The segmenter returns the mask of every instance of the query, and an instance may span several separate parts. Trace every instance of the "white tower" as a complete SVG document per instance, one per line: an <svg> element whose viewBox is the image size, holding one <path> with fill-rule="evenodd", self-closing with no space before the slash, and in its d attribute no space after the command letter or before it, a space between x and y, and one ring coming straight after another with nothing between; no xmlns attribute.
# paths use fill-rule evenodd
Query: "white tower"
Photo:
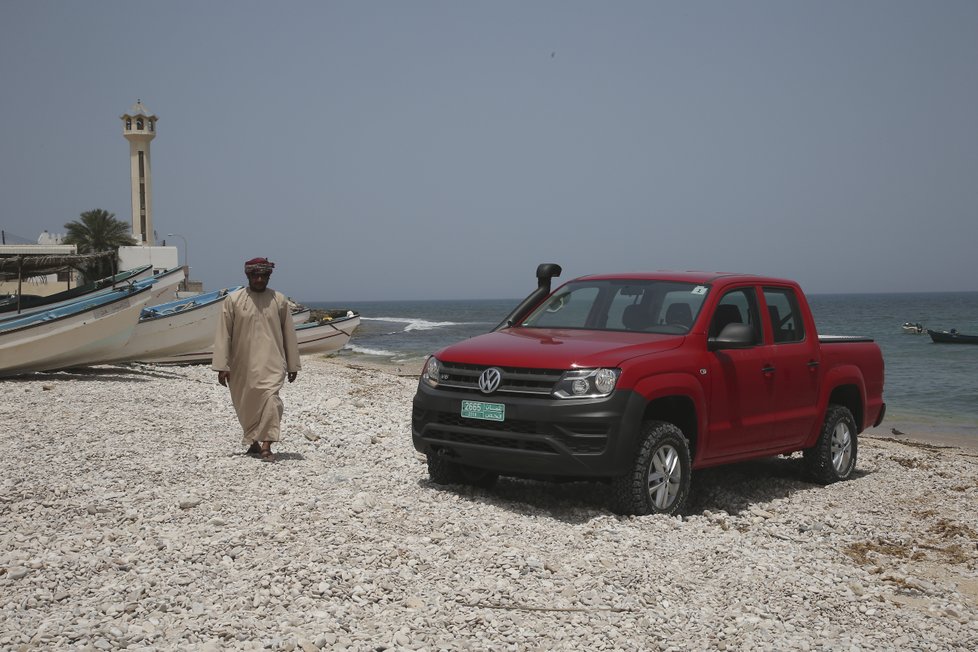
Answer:
<svg viewBox="0 0 978 652"><path fill-rule="evenodd" d="M131 188L132 214L132 228L133 236L139 245L148 246L156 245L152 217L152 192L150 154L150 142L156 135L156 123L158 119L138 99L129 112L121 116L124 126L124 136L130 144Z"/></svg>

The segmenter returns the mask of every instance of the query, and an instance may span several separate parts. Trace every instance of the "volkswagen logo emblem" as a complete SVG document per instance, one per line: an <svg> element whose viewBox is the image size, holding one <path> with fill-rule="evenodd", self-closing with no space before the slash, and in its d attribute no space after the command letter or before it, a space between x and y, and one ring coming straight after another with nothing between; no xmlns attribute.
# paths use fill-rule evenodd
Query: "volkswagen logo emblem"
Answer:
<svg viewBox="0 0 978 652"><path fill-rule="evenodd" d="M483 371L479 378L479 389L485 394L490 394L497 390L501 382L502 374L502 370L498 368L492 367Z"/></svg>

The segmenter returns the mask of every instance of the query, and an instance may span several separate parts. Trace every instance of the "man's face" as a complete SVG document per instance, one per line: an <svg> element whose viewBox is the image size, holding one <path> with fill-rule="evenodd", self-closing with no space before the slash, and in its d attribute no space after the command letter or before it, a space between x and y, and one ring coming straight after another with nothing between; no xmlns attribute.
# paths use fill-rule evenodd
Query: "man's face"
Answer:
<svg viewBox="0 0 978 652"><path fill-rule="evenodd" d="M249 286L252 291L259 292L263 292L267 287L270 275L270 272L251 272L246 275L249 281Z"/></svg>

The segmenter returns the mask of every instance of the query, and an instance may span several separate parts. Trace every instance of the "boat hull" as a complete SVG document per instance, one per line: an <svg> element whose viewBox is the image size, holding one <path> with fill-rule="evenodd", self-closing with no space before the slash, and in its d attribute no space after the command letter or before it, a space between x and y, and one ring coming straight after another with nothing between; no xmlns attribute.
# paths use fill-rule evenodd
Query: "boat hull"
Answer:
<svg viewBox="0 0 978 652"><path fill-rule="evenodd" d="M182 267L175 267L155 275L156 282L152 291L152 295L146 306L154 306L176 300L176 296L179 285L185 278L185 274Z"/></svg>
<svg viewBox="0 0 978 652"><path fill-rule="evenodd" d="M359 314L354 316L308 324L296 328L296 333L300 355L333 353L343 348L349 341L360 322Z"/></svg>
<svg viewBox="0 0 978 652"><path fill-rule="evenodd" d="M926 330L934 343L972 344L978 344L978 335L967 335L955 332Z"/></svg>
<svg viewBox="0 0 978 652"><path fill-rule="evenodd" d="M152 265L145 265L87 285L44 298L48 302L37 302L33 305L22 305L18 312L14 301L13 306L0 306L0 321L8 321L39 313L64 307L76 302L86 300L96 296L109 294L119 289L124 288L126 283L134 283L152 277ZM60 296L65 298L56 299Z"/></svg>
<svg viewBox="0 0 978 652"><path fill-rule="evenodd" d="M233 288L224 290L148 308L144 311L128 341L104 361L116 363L180 355L205 349L212 346L224 301Z"/></svg>
<svg viewBox="0 0 978 652"><path fill-rule="evenodd" d="M356 315L313 324L306 324L296 328L296 333L300 355L319 354L328 354L342 349L349 341L360 322L360 315ZM208 346L197 351L165 356L155 356L151 358L140 358L141 362L156 364L208 364L212 361L213 351L213 337Z"/></svg>
<svg viewBox="0 0 978 652"><path fill-rule="evenodd" d="M46 371L99 363L113 351L125 344L134 329L141 311L150 297L150 286L136 291L120 290L118 298L79 312L47 321L40 320L33 324L0 334L0 374L6 375L29 372Z"/></svg>

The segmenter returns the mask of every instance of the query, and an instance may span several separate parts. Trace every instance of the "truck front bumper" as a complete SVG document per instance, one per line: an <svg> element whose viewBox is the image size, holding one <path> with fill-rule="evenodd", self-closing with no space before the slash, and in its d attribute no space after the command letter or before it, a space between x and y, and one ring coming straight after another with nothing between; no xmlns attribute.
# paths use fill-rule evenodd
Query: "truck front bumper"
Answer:
<svg viewBox="0 0 978 652"><path fill-rule="evenodd" d="M432 455L445 455L458 463L506 475L539 478L581 478L614 477L627 471L637 449L641 419L645 403L641 397L630 391L617 391L605 399L559 399L548 397L485 396L462 391L432 388L421 382L413 402L412 425L413 444L418 451ZM464 400L488 401L505 404L505 418L502 422L474 419L460 416Z"/></svg>

